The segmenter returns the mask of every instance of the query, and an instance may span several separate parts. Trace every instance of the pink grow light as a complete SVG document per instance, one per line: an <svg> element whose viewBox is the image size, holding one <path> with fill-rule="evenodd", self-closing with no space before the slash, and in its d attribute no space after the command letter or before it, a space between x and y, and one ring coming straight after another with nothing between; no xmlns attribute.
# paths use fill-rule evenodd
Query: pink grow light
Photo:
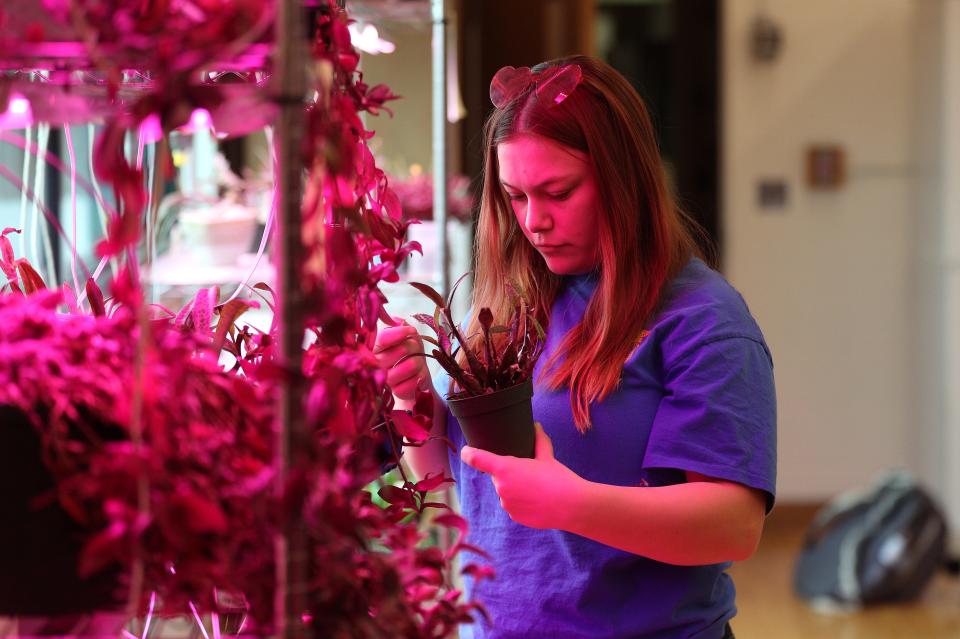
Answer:
<svg viewBox="0 0 960 639"><path fill-rule="evenodd" d="M0 130L11 129L23 129L33 124L32 109L29 101L20 93L11 93L6 111L0 114Z"/></svg>
<svg viewBox="0 0 960 639"><path fill-rule="evenodd" d="M163 133L159 117L156 113L152 113L141 122L139 129L139 134L140 138L144 144L153 144L159 141L163 137Z"/></svg>
<svg viewBox="0 0 960 639"><path fill-rule="evenodd" d="M395 51L396 47L394 43L380 37L378 29L372 24L366 24L361 27L355 23L351 23L348 28L351 38L351 44L362 51L374 55L382 53L391 53Z"/></svg>
<svg viewBox="0 0 960 639"><path fill-rule="evenodd" d="M213 120L210 113L207 109L199 108L193 110L189 122L185 125L177 129L184 133L193 134L202 130L211 130L213 127Z"/></svg>

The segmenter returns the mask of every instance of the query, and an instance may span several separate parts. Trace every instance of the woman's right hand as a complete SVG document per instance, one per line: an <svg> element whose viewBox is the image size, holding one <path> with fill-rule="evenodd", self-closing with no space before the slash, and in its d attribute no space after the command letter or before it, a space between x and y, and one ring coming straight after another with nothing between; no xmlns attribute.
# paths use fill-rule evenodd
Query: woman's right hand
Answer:
<svg viewBox="0 0 960 639"><path fill-rule="evenodd" d="M394 327L385 327L378 332L375 343L374 352L381 366L387 370L387 382L397 400L416 401L416 393L419 388L429 388L431 379L424 355L409 357L398 365L397 362L407 355L424 353L423 343L416 329L397 317L401 324Z"/></svg>

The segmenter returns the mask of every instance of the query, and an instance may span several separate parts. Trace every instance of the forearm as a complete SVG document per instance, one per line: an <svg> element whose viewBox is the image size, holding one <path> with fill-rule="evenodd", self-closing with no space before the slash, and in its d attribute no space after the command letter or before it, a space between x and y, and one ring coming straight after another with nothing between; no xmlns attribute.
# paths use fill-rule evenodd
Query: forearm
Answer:
<svg viewBox="0 0 960 639"><path fill-rule="evenodd" d="M433 401L433 418L430 434L431 438L418 447L405 445L402 460L416 478L422 479L429 473L442 473L446 476L451 476L446 439L446 405L431 386L430 391ZM394 406L399 409L411 409L414 402L404 402L397 400Z"/></svg>
<svg viewBox="0 0 960 639"><path fill-rule="evenodd" d="M701 565L746 559L755 551L763 527L764 513L763 497L757 492L743 486L726 482L697 481L664 487L623 487L581 481L571 494L562 529L619 549L666 563L681 565Z"/></svg>

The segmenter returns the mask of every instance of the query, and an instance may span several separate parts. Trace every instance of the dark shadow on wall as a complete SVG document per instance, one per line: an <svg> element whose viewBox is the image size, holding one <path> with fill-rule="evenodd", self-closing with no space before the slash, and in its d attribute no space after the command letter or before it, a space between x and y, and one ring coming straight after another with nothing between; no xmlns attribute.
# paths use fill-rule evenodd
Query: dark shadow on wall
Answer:
<svg viewBox="0 0 960 639"><path fill-rule="evenodd" d="M499 67L532 65L549 58L570 53L590 53L605 59L632 81L651 109L661 146L680 204L705 230L710 241L719 248L722 237L720 210L720 129L721 11L720 0L663 0L643 3L609 0L555 0L532 0L520 9L510 0L486 0L482 2L463 2L460 15L462 93L468 114L463 126L462 165L478 190L482 158L482 126L491 109L487 92L490 80ZM559 32L546 32L547 25L553 25ZM557 18L558 5L562 5L562 19Z"/></svg>

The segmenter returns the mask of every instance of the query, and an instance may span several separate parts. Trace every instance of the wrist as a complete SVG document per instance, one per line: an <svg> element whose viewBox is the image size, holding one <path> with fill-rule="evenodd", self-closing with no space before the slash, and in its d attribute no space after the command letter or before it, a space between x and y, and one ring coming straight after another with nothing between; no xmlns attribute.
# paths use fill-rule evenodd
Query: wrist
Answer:
<svg viewBox="0 0 960 639"><path fill-rule="evenodd" d="M572 477L564 492L566 498L558 501L559 506L558 511L559 519L557 528L564 531L579 534L584 521L589 517L591 488L592 482L584 479L578 475L571 473Z"/></svg>

